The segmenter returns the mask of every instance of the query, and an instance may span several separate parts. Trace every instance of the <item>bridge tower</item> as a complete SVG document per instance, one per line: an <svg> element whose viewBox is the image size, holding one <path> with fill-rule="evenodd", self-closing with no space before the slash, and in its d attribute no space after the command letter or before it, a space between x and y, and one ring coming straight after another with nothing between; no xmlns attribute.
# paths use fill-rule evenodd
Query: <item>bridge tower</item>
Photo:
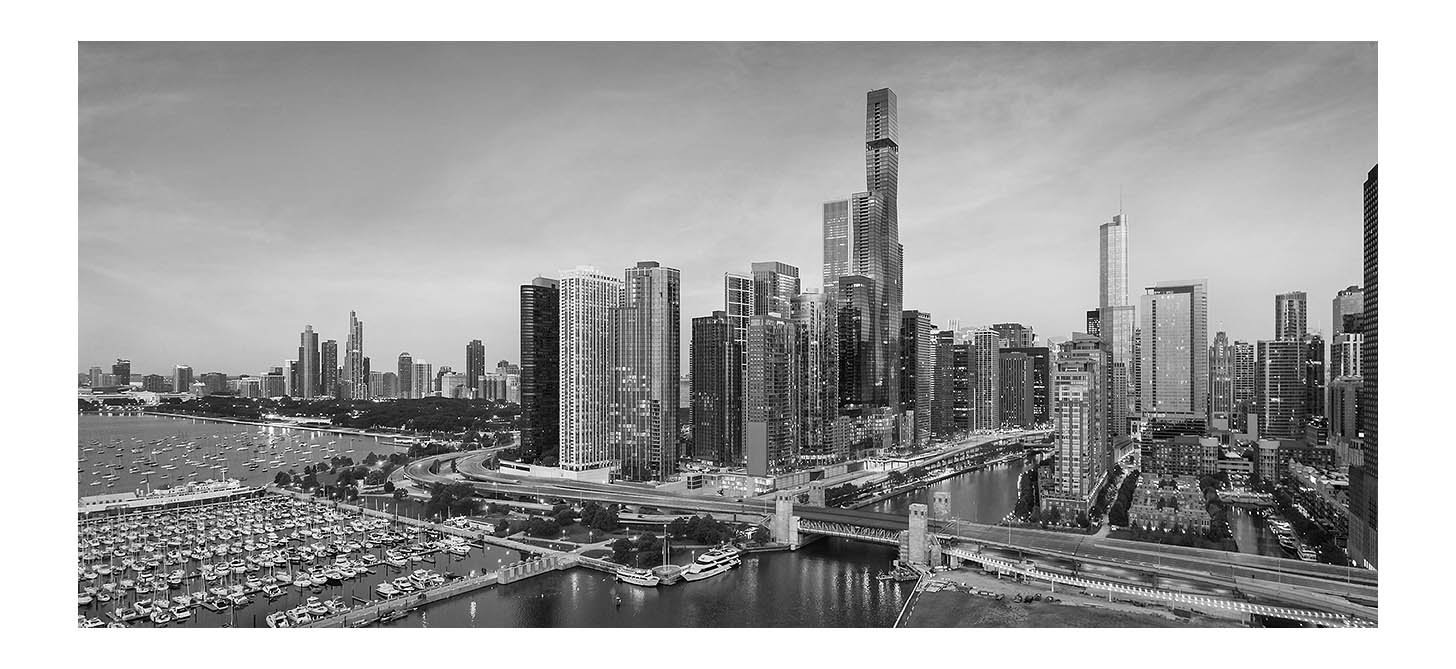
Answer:
<svg viewBox="0 0 1456 669"><path fill-rule="evenodd" d="M928 521L926 504L915 503L910 505L908 521L909 525L908 536L908 561L913 564L928 564L927 537L927 529Z"/></svg>
<svg viewBox="0 0 1456 669"><path fill-rule="evenodd" d="M939 520L945 520L951 518L951 496L949 492L939 491L932 493L932 509L934 517Z"/></svg>
<svg viewBox="0 0 1456 669"><path fill-rule="evenodd" d="M822 481L815 481L810 484L808 491L808 506L826 507L826 498L824 486Z"/></svg>
<svg viewBox="0 0 1456 669"><path fill-rule="evenodd" d="M774 542L787 544L793 548L798 548L798 529L796 520L793 514L794 496L785 491L780 491L775 494L775 512L772 519L771 530L771 537Z"/></svg>

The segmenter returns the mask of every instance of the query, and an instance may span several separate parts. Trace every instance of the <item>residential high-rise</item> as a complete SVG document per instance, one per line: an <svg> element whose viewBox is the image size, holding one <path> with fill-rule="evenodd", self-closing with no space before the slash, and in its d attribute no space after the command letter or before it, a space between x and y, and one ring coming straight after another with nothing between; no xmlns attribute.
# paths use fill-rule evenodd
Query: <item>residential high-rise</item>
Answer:
<svg viewBox="0 0 1456 669"><path fill-rule="evenodd" d="M1001 337L992 329L978 329L968 334L968 341L974 348L974 359L972 373L974 380L974 387L972 421L971 430L997 430L1001 424L1000 397L1000 367Z"/></svg>
<svg viewBox="0 0 1456 669"><path fill-rule="evenodd" d="M308 399L316 397L321 387L318 336L313 330L312 325L306 325L305 329L300 335L300 345L298 350L299 372L299 396Z"/></svg>
<svg viewBox="0 0 1456 669"><path fill-rule="evenodd" d="M485 346L481 340L475 339L467 343L465 355L465 370L464 374L469 391L469 396L478 399L482 398L479 387L480 381L485 372L486 350Z"/></svg>
<svg viewBox="0 0 1456 669"><path fill-rule="evenodd" d="M1100 336L1101 332L1101 309L1094 309L1086 311L1085 318L1085 325L1087 332L1090 336Z"/></svg>
<svg viewBox="0 0 1456 669"><path fill-rule="evenodd" d="M1104 396L1106 386L1103 372L1106 354L1098 338L1082 333L1074 333L1071 339L1060 346L1053 376L1053 422L1055 456L1051 479L1043 485L1042 509L1056 508L1067 519L1089 511L1106 476L1110 458L1105 422L1108 414Z"/></svg>
<svg viewBox="0 0 1456 669"><path fill-rule="evenodd" d="M1033 424L1045 424L1051 422L1050 409L1051 403L1050 393L1051 385L1050 348L1031 346L1029 347L1006 347L1001 349L1001 355L1021 354L1027 357L1031 366L1032 376L1032 408Z"/></svg>
<svg viewBox="0 0 1456 669"><path fill-rule="evenodd" d="M382 397L390 399L395 399L400 397L399 388L399 377L397 372L384 372L382 379Z"/></svg>
<svg viewBox="0 0 1456 669"><path fill-rule="evenodd" d="M1248 342L1236 341L1232 345L1232 405L1234 413L1234 426L1242 428L1243 417L1252 407L1256 397L1256 350L1254 345Z"/></svg>
<svg viewBox="0 0 1456 669"><path fill-rule="evenodd" d="M1364 292L1362 288L1352 285L1339 292L1332 302L1332 333L1327 367L1330 380L1342 376L1360 376L1358 359L1363 342L1363 316Z"/></svg>
<svg viewBox="0 0 1456 669"><path fill-rule="evenodd" d="M1034 346L1035 336L1033 328L1018 323L1000 323L990 326L1003 340L1003 346L1010 348L1022 348Z"/></svg>
<svg viewBox="0 0 1456 669"><path fill-rule="evenodd" d="M1362 325L1364 340L1361 349L1362 386L1360 395L1362 446L1361 465L1350 467L1350 509L1354 518L1350 524L1349 548L1352 559L1372 567L1378 567L1378 178L1378 165L1371 168L1363 185L1363 272L1364 292Z"/></svg>
<svg viewBox="0 0 1456 669"><path fill-rule="evenodd" d="M560 393L560 285L556 279L538 277L520 287L520 396L522 423L521 436L521 457L529 463L545 457L553 461L557 458L560 433Z"/></svg>
<svg viewBox="0 0 1456 669"><path fill-rule="evenodd" d="M621 476L631 480L665 480L676 471L679 458L677 420L679 398L681 281L679 270L665 267L654 261L642 261L625 271L620 305L615 314L616 350L615 408L618 432L616 436L617 451L611 457L619 462Z"/></svg>
<svg viewBox="0 0 1456 669"><path fill-rule="evenodd" d="M1088 332L1099 338L1107 354L1104 372L1107 388L1104 400L1110 412L1105 428L1111 440L1131 436L1131 420L1136 413L1138 378L1134 371L1134 340L1137 323L1136 310L1130 302L1130 282L1129 225L1124 213L1120 212L1099 226L1099 307L1095 330L1090 322Z"/></svg>
<svg viewBox="0 0 1456 669"><path fill-rule="evenodd" d="M1161 282L1147 289L1141 299L1141 412L1146 430L1150 423L1160 433L1151 436L1164 437L1180 434L1202 435L1208 411L1208 384L1207 289L1205 280Z"/></svg>
<svg viewBox="0 0 1456 669"><path fill-rule="evenodd" d="M333 397L337 397L339 393L338 342L331 339L322 342L320 358L320 394Z"/></svg>
<svg viewBox="0 0 1456 669"><path fill-rule="evenodd" d="M800 292L799 268L783 263L782 262L755 262L751 265L754 289L753 297L754 303L752 314L759 315L774 313L786 318L789 313L791 299Z"/></svg>
<svg viewBox="0 0 1456 669"><path fill-rule="evenodd" d="M193 381L193 371L191 367L186 365L175 365L172 384L172 392L177 393L185 393L189 392ZM279 395L269 395L269 397L274 397Z"/></svg>
<svg viewBox="0 0 1456 669"><path fill-rule="evenodd" d="M1108 307L1131 306L1130 298L1128 238L1128 225L1124 215L1120 213L1113 216L1111 221L1099 225L1099 307Z"/></svg>
<svg viewBox="0 0 1456 669"><path fill-rule="evenodd" d="M559 284L560 327L559 336L559 462L563 469L574 472L603 469L612 465L611 447L617 433L613 420L615 356L615 314L621 304L622 281L590 266L579 266L563 272Z"/></svg>
<svg viewBox="0 0 1456 669"><path fill-rule="evenodd" d="M956 431L955 423L953 382L955 377L955 343L953 330L942 330L935 333L935 341L936 351L935 356L933 406L931 414L931 428L934 435L943 438L948 437Z"/></svg>
<svg viewBox="0 0 1456 669"><path fill-rule="evenodd" d="M871 278L855 275L840 277L836 301L839 355L839 398L841 415L858 416L876 406L876 385L873 358L876 345L873 317L877 308L874 301L877 290Z"/></svg>
<svg viewBox="0 0 1456 669"><path fill-rule="evenodd" d="M797 468L797 453L799 426L798 394L794 386L798 354L796 328L792 320L772 315L756 315L749 318L747 357L748 365L744 412L747 418L744 448L748 475L765 476L789 472Z"/></svg>
<svg viewBox="0 0 1456 669"><path fill-rule="evenodd" d="M226 374L219 372L210 372L201 375L199 378L205 389L206 395L220 394L228 391L228 379Z"/></svg>
<svg viewBox="0 0 1456 669"><path fill-rule="evenodd" d="M433 365L422 359L415 358L412 362L411 371L411 385L410 394L412 398L420 399L433 396L434 392L435 371Z"/></svg>
<svg viewBox="0 0 1456 669"><path fill-rule="evenodd" d="M733 323L736 337L742 344L746 345L747 319L754 314L755 304L755 286L753 277L746 274L728 272L724 274L724 309L729 319Z"/></svg>
<svg viewBox="0 0 1456 669"><path fill-rule="evenodd" d="M384 393L384 373L372 369L369 373L368 387L369 385L369 396L372 398L382 398L387 396Z"/></svg>
<svg viewBox="0 0 1456 669"><path fill-rule="evenodd" d="M284 361L283 367L285 379L285 395L289 397L301 397L301 391L298 365L297 360L290 359Z"/></svg>
<svg viewBox="0 0 1456 669"><path fill-rule="evenodd" d="M1346 331L1345 324L1346 316L1358 314L1363 314L1364 302L1364 290L1358 286L1352 285L1338 292L1332 301L1332 334L1337 335Z"/></svg>
<svg viewBox="0 0 1456 669"><path fill-rule="evenodd" d="M124 359L117 359L112 368L112 374L115 378L114 385L121 386L126 386L130 384L131 380L131 364L130 360Z"/></svg>
<svg viewBox="0 0 1456 669"><path fill-rule="evenodd" d="M902 311L900 334L900 364L901 390L900 405L903 412L914 412L913 433L908 439L902 438L902 442L922 446L928 445L931 437L931 425L933 408L931 400L934 388L934 372L933 361L935 350L934 333L928 312L912 310Z"/></svg>
<svg viewBox="0 0 1456 669"><path fill-rule="evenodd" d="M692 454L695 458L712 461L717 466L743 466L742 440L743 362L743 348L736 338L733 322L724 311L714 311L712 316L693 318L690 360L691 380Z"/></svg>
<svg viewBox="0 0 1456 669"><path fill-rule="evenodd" d="M796 294L791 302L789 316L795 326L797 355L793 383L797 396L795 403L798 408L799 435L798 462L804 466L815 466L843 461L849 455L838 448L832 429L839 411L839 384L837 310L833 299L821 291Z"/></svg>
<svg viewBox="0 0 1456 669"><path fill-rule="evenodd" d="M167 392L168 386L166 385L167 379L161 375L149 374L142 377L142 391L162 393Z"/></svg>
<svg viewBox="0 0 1456 669"><path fill-rule="evenodd" d="M1029 427L1035 423L1034 402L1034 360L1025 354L1002 349L1000 353L999 398L1001 425L1007 427Z"/></svg>
<svg viewBox="0 0 1456 669"><path fill-rule="evenodd" d="M406 352L402 352L398 357L397 372L398 384L398 397L407 399L415 398L414 389L414 379L413 375L414 367L414 360L410 353Z"/></svg>
<svg viewBox="0 0 1456 669"><path fill-rule="evenodd" d="M1275 295L1275 340L1303 341L1307 333L1307 294L1301 290Z"/></svg>
<svg viewBox="0 0 1456 669"><path fill-rule="evenodd" d="M840 277L851 274L853 234L851 228L849 199L842 199L823 203L823 257L822 280L823 292L833 298L837 298L838 281Z"/></svg>
<svg viewBox="0 0 1456 669"><path fill-rule="evenodd" d="M344 369L343 373L344 395L349 399L368 399L367 369L365 365L363 347L364 347L363 324L357 318L355 312L351 310L349 318L348 335L346 339Z"/></svg>
<svg viewBox="0 0 1456 669"><path fill-rule="evenodd" d="M1214 419L1229 419L1233 416L1235 408L1234 393L1234 376L1235 370L1234 349L1224 331L1218 331L1215 336L1213 345L1209 348L1209 419L1211 424Z"/></svg>
<svg viewBox="0 0 1456 669"><path fill-rule="evenodd" d="M1302 437L1310 416L1306 402L1306 345L1301 340L1261 341L1257 343L1256 379L1260 437L1274 439L1296 439Z"/></svg>

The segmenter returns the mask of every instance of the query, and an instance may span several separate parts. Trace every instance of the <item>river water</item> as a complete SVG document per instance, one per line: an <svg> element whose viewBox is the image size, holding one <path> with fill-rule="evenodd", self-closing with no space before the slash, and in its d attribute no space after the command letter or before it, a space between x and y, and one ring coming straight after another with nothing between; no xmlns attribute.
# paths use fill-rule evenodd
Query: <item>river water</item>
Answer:
<svg viewBox="0 0 1456 669"><path fill-rule="evenodd" d="M622 583L605 574L584 569L549 573L502 586L495 586L423 607L389 626L420 627L891 627L914 584L876 579L898 555L895 548L826 537L796 551L744 554L742 566L708 580L647 589ZM287 465L297 468L328 458L330 440L335 454L348 454L358 462L371 450L383 454L391 447L381 442L326 433L147 416L84 416L80 417L80 448L91 447L90 460L108 443L126 443L126 449L143 448L152 441L193 442L228 460L228 474L254 485L270 482L277 471L250 471L241 465L259 456L237 446L270 442L296 444ZM871 510L907 514L909 503L928 500L929 491L950 491L955 516L993 523L1012 508L1023 462L1018 460L940 481L923 490L876 504ZM224 616L202 612L187 626L219 626L225 621L247 627L265 610L260 606ZM503 550L473 551L466 563L438 567L462 573L510 558ZM84 462L79 489L83 495L132 489L120 479L113 489L88 485L93 469ZM330 589L326 595L365 596L370 581ZM180 448L155 456L159 463L184 452ZM218 470L202 468L200 479ZM140 457L128 451L121 461ZM176 460L198 459L195 454Z"/></svg>

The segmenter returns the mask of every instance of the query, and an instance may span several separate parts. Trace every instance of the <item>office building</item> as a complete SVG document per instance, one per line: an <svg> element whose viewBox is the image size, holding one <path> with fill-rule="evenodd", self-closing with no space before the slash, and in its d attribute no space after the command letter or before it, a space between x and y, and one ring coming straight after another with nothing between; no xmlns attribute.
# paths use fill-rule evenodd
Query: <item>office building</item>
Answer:
<svg viewBox="0 0 1456 669"><path fill-rule="evenodd" d="M848 454L834 438L833 425L839 414L839 371L836 311L833 299L823 292L808 292L796 295L791 302L789 316L795 327L797 355L793 383L797 395L799 447L797 461L801 467L809 467L840 462L848 458Z"/></svg>
<svg viewBox="0 0 1456 669"><path fill-rule="evenodd" d="M1363 316L1364 302L1364 291L1361 287L1352 285L1338 292L1332 302L1332 334L1336 335L1349 330L1346 325L1347 317L1357 315Z"/></svg>
<svg viewBox="0 0 1456 669"><path fill-rule="evenodd" d="M1085 318L1085 324L1086 334L1100 337L1101 333L1101 317L1102 313L1100 309L1094 309L1086 311Z"/></svg>
<svg viewBox="0 0 1456 669"><path fill-rule="evenodd" d="M1035 423L1034 402L1034 360L1025 354L1002 349L1000 356L999 390L1000 422L1003 427L1029 427Z"/></svg>
<svg viewBox="0 0 1456 669"><path fill-rule="evenodd" d="M974 380L972 420L971 430L991 430L998 429L1001 423L1000 398L1000 364L1001 342L1000 336L992 329L977 329L967 334L968 341L973 347L973 368L971 372Z"/></svg>
<svg viewBox="0 0 1456 669"><path fill-rule="evenodd" d="M1317 334L1308 334L1304 340L1305 350L1305 391L1306 397L1305 404L1311 419L1326 416L1324 407L1326 388L1325 347L1323 338Z"/></svg>
<svg viewBox="0 0 1456 669"><path fill-rule="evenodd" d="M317 396L321 387L318 336L313 330L312 325L306 325L305 329L300 335L300 344L298 350L299 378L299 397L311 399Z"/></svg>
<svg viewBox="0 0 1456 669"><path fill-rule="evenodd" d="M560 285L556 279L538 277L520 287L520 398L522 422L521 437L521 453L523 461L532 463L544 457L554 461L557 455L560 430Z"/></svg>
<svg viewBox="0 0 1456 669"><path fill-rule="evenodd" d="M951 329L935 332L935 341L936 351L935 355L933 405L931 416L931 427L933 434L939 438L947 438L955 432L953 383L955 376L955 346L954 333Z"/></svg>
<svg viewBox="0 0 1456 669"><path fill-rule="evenodd" d="M1229 420L1233 416L1235 408L1234 394L1235 350L1224 331L1220 331L1215 334L1213 343L1209 350L1209 373L1208 382L1209 420L1211 425L1215 420Z"/></svg>
<svg viewBox="0 0 1456 669"><path fill-rule="evenodd" d="M331 339L322 342L320 352L320 394L332 397L337 397L339 393L338 389L340 374L338 366L338 342Z"/></svg>
<svg viewBox="0 0 1456 669"><path fill-rule="evenodd" d="M1003 347L1019 348L1032 347L1035 342L1035 335L1032 328L1018 323L999 323L991 326L991 330L995 331L1003 341Z"/></svg>
<svg viewBox="0 0 1456 669"><path fill-rule="evenodd" d="M397 368L397 375L399 386L398 392L400 398L412 399L417 397L414 393L414 379L413 375L414 367L414 360L410 353L406 352L402 352L398 357Z"/></svg>
<svg viewBox="0 0 1456 669"><path fill-rule="evenodd" d="M1048 347L1005 347L1001 349L1001 355L1021 354L1027 357L1032 369L1032 400L1033 424L1046 424L1050 422L1050 391L1051 385L1050 370L1051 352Z"/></svg>
<svg viewBox="0 0 1456 669"><path fill-rule="evenodd" d="M798 354L798 339L794 321L773 315L756 315L749 318L747 357L748 365L744 411L746 416L745 449L747 472L750 476L768 476L794 471L797 467L797 452L799 425L798 393L794 385Z"/></svg>
<svg viewBox="0 0 1456 669"><path fill-rule="evenodd" d="M621 303L615 314L616 350L615 410L617 423L616 452L611 455L618 463L621 476L630 480L664 480L676 472L679 455L677 422L679 397L681 280L679 271L652 261L643 261L626 270L621 293Z"/></svg>
<svg viewBox="0 0 1456 669"><path fill-rule="evenodd" d="M172 384L173 392L178 393L185 393L189 391L193 382L193 371L191 367L186 365L177 365L174 369ZM275 397L283 394L280 392L274 395L269 395L269 397Z"/></svg>
<svg viewBox="0 0 1456 669"><path fill-rule="evenodd" d="M838 281L840 277L850 275L853 255L852 250L853 235L851 229L849 199L842 199L823 203L823 257L822 280L823 292L833 299L837 298Z"/></svg>
<svg viewBox="0 0 1456 669"><path fill-rule="evenodd" d="M465 368L464 375L469 388L469 398L481 398L479 382L485 372L486 350L484 343L478 338L467 343L465 354Z"/></svg>
<svg viewBox="0 0 1456 669"><path fill-rule="evenodd" d="M840 411L842 415L856 416L876 406L876 380L874 376L873 357L876 346L873 319L873 313L876 308L872 302L876 293L873 280L866 277L852 275L839 278L837 317L839 355Z"/></svg>
<svg viewBox="0 0 1456 669"><path fill-rule="evenodd" d="M283 368L273 367L269 372L260 376L261 396L268 398L277 398L286 396L286 378ZM188 392L193 384L189 383L184 387L189 390L175 390L173 392ZM190 368L188 374L190 380ZM174 384L177 382L174 376Z"/></svg>
<svg viewBox="0 0 1456 669"><path fill-rule="evenodd" d="M1302 438L1309 416L1306 400L1306 344L1295 339L1257 342L1256 380L1259 421L1259 435L1265 439L1288 440Z"/></svg>
<svg viewBox="0 0 1456 669"><path fill-rule="evenodd" d="M1307 333L1307 294L1301 290L1275 295L1275 340L1303 341Z"/></svg>
<svg viewBox="0 0 1456 669"><path fill-rule="evenodd" d="M901 313L900 339L901 412L909 416L913 412L913 430L911 434L902 436L901 443L925 446L930 443L933 406L931 400L934 389L934 372L933 359L935 351L934 333L929 314L922 311L908 310Z"/></svg>
<svg viewBox="0 0 1456 669"><path fill-rule="evenodd" d="M126 386L130 385L131 379L131 362L126 359L117 359L112 367L112 374L115 378L112 385L121 386Z"/></svg>
<svg viewBox="0 0 1456 669"><path fill-rule="evenodd" d="M1361 464L1350 468L1349 496L1351 513L1354 517L1350 523L1349 549L1352 560L1374 567L1378 566L1378 293L1378 165L1371 168L1363 185L1363 275L1364 288L1362 326L1364 337L1361 352L1362 387L1360 396L1362 444Z"/></svg>
<svg viewBox="0 0 1456 669"><path fill-rule="evenodd" d="M563 272L559 284L560 325L559 338L559 463L564 471L578 473L608 468L613 465L612 445L617 438L617 427L613 422L613 410L616 399L614 380L616 342L614 329L616 312L621 304L622 281L590 266L580 266Z"/></svg>
<svg viewBox="0 0 1456 669"><path fill-rule="evenodd" d="M282 368L285 379L285 395L289 397L301 397L299 373L298 375L298 365L296 360L289 359L284 361Z"/></svg>
<svg viewBox="0 0 1456 669"><path fill-rule="evenodd" d="M154 374L149 374L142 377L142 391L161 393L169 392L170 388L165 377Z"/></svg>
<svg viewBox="0 0 1456 669"><path fill-rule="evenodd" d="M441 397L452 398L469 398L472 392L471 385L464 373L449 370L437 376L438 382L438 390ZM504 384L502 383L501 395L504 395Z"/></svg>
<svg viewBox="0 0 1456 669"><path fill-rule="evenodd" d="M382 378L382 397L389 399L396 399L400 397L399 389L400 385L398 372L384 372Z"/></svg>
<svg viewBox="0 0 1456 669"><path fill-rule="evenodd" d="M387 396L384 393L384 373L376 370L370 370L368 384L369 392L370 398L382 398Z"/></svg>
<svg viewBox="0 0 1456 669"><path fill-rule="evenodd" d="M1174 434L1203 434L1208 414L1208 383L1207 289L1205 280L1163 282L1146 289L1141 306L1141 369L1140 406L1145 428L1151 426L1165 437Z"/></svg>
<svg viewBox="0 0 1456 669"><path fill-rule="evenodd" d="M712 316L693 318L690 358L691 380L692 457L710 461L719 466L737 467L743 465L742 438L742 418L744 351L736 336L734 324L725 311L714 311Z"/></svg>
<svg viewBox="0 0 1456 669"><path fill-rule="evenodd" d="M229 387L228 379L225 373L217 372L211 372L200 375L199 380L203 385L207 395L227 393Z"/></svg>

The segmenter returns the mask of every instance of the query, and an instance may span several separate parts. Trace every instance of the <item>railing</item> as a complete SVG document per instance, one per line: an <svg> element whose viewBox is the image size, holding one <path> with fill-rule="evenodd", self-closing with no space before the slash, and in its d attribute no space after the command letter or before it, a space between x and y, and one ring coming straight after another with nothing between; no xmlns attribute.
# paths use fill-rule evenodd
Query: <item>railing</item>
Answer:
<svg viewBox="0 0 1456 669"><path fill-rule="evenodd" d="M799 519L798 524L800 533L834 536L894 545L899 545L901 531L862 527L844 523Z"/></svg>

